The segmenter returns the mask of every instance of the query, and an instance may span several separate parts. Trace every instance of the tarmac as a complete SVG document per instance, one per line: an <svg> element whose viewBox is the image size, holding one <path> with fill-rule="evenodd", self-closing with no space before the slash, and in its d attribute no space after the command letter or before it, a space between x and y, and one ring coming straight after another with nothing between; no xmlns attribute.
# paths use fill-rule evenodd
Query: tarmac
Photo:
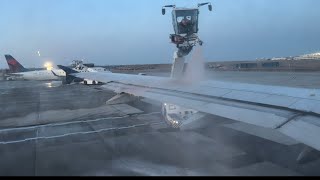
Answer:
<svg viewBox="0 0 320 180"><path fill-rule="evenodd" d="M319 175L320 158L315 158L305 163L299 163L295 160L305 146L294 140L275 133L269 130L250 127L245 124L211 115L207 115L202 121L206 121L206 126L182 131L169 128L162 119L159 105L138 101L126 104L114 105L106 105L106 101L115 95L113 92L103 89L99 86L87 86L78 84L68 85L63 85L58 81L51 82L31 81L0 81L0 176L112 176L238 176L301 176ZM254 74L236 74L240 73L253 73L251 72L230 72L222 74L218 72L212 72L209 77L214 79L249 82L280 85L280 81L293 76L277 74L277 81L264 72ZM317 82L318 74L306 74L295 74L296 78L286 82L288 86L318 88ZM304 81L306 77L313 77L308 83ZM162 73L163 77L168 73ZM160 75L155 73L151 75Z"/></svg>

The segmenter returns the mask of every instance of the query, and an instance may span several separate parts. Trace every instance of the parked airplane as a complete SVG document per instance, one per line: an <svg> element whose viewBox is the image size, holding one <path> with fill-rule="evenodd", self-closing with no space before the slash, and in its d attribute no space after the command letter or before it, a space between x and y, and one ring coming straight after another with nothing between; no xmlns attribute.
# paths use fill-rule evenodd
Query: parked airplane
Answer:
<svg viewBox="0 0 320 180"><path fill-rule="evenodd" d="M110 71L105 68L101 67L94 67L93 65L89 64L84 64L83 61L74 60L72 66L75 68L71 68L76 72L102 72L111 73ZM63 83L65 84L69 84L72 82L74 82L83 84L88 85L95 85L104 84L100 82L95 80L88 79L72 78L71 81L67 75L67 77L63 76L60 76L53 71L52 72L54 75L63 79Z"/></svg>
<svg viewBox="0 0 320 180"><path fill-rule="evenodd" d="M65 76L65 72L63 70L59 69L46 70L38 70L32 71L34 70L29 70L25 68L14 58L10 55L5 55L5 57L11 73L8 74L7 80L52 80L60 80L60 78L54 75L52 72L53 71L54 72L60 76Z"/></svg>
<svg viewBox="0 0 320 180"><path fill-rule="evenodd" d="M49 80L62 80L66 75L64 71L60 69L42 70L29 70L25 68L14 58L10 55L5 55L9 68L11 73L7 75L7 80L44 80L42 81ZM81 63L82 64L78 63L73 69L76 71L81 72L102 72L100 71L106 72L110 72L106 69L101 67L88 67ZM97 81L85 79L84 81L81 81L81 83L88 84L99 84L99 82Z"/></svg>

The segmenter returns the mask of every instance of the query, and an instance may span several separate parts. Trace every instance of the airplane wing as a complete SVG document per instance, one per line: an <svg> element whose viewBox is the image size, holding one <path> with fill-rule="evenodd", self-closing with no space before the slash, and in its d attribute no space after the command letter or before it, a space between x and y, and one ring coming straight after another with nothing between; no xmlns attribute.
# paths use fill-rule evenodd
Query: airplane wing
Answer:
<svg viewBox="0 0 320 180"><path fill-rule="evenodd" d="M169 78L111 73L95 72L89 72L85 73L78 73L70 75L80 78L94 79L105 83L104 87L118 93L126 93L155 100L166 103L170 103L207 113L251 124L263 127L275 129L315 149L320 150L320 140L317 140L320 135L320 91L315 89L294 88L288 87L239 83L216 81L209 80L193 83L183 80L176 80Z"/></svg>

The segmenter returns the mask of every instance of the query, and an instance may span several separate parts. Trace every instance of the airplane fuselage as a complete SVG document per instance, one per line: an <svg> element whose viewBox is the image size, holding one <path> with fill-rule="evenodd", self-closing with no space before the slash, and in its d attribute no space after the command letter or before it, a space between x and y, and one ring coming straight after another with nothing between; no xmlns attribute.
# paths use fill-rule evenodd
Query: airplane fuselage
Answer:
<svg viewBox="0 0 320 180"><path fill-rule="evenodd" d="M49 80L59 80L60 78L56 76L49 70L41 70L37 71L33 71L17 73L13 73L10 75L17 76L14 78L18 79L23 80L35 80L39 81L44 80L42 81ZM57 75L61 76L65 76L65 72L63 70L59 69L55 69L53 70Z"/></svg>

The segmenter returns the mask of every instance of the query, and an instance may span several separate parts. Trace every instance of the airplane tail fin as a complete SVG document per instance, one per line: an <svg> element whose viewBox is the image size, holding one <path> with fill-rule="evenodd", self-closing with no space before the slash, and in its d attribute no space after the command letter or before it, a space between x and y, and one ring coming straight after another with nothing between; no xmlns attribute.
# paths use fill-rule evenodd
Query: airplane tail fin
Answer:
<svg viewBox="0 0 320 180"><path fill-rule="evenodd" d="M60 65L57 66L64 71L65 71L66 75L65 83L68 84L70 84L75 81L76 82L84 80L76 77L69 74L80 73L68 67Z"/></svg>
<svg viewBox="0 0 320 180"><path fill-rule="evenodd" d="M9 67L11 73L25 72L28 71L27 69L22 66L19 62L10 55L5 55L6 60Z"/></svg>

